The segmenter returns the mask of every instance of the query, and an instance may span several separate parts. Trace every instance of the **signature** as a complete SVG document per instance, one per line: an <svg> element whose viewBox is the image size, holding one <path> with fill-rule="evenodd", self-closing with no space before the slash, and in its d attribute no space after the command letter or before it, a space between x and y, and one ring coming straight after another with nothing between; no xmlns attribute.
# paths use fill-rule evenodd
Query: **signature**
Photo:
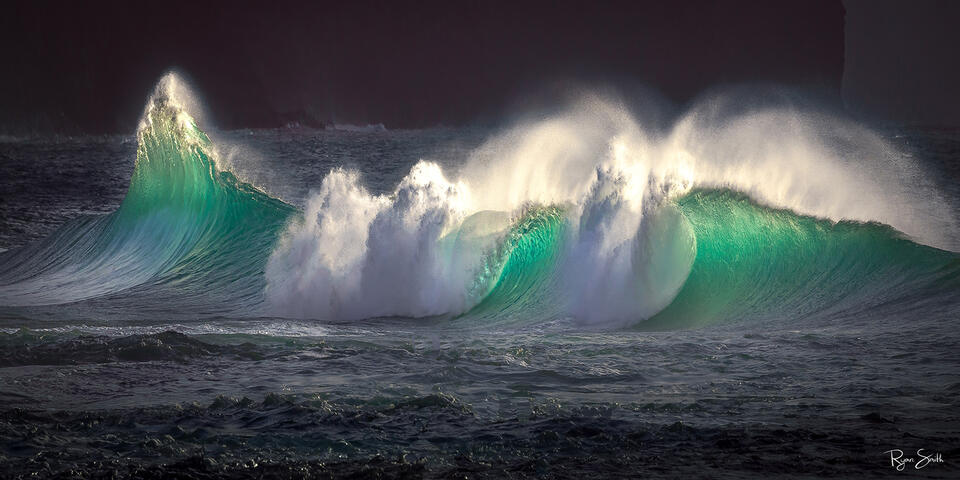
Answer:
<svg viewBox="0 0 960 480"><path fill-rule="evenodd" d="M882 453L889 454L890 458L891 466L898 471L902 471L906 468L908 464L912 464L915 469L919 470L933 463L944 463L942 454L938 452L928 454L924 453L924 449L917 449L916 457L905 457L903 451L899 449L891 449Z"/></svg>

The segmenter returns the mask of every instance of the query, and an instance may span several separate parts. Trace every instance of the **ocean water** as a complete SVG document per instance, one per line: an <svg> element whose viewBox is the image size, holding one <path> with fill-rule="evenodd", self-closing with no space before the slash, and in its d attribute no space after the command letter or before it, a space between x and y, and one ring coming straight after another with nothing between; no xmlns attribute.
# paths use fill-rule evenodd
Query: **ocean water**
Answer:
<svg viewBox="0 0 960 480"><path fill-rule="evenodd" d="M652 129L612 101L590 97L560 113L520 120L505 129L204 131L184 86L168 76L149 100L136 136L3 139L0 150L0 476L7 478L290 478L759 477L957 477L960 454L960 237L958 227L960 135L947 131L875 131L819 113L774 109L729 110L721 101L697 106L668 128ZM891 449L914 459L897 472ZM918 449L944 459L919 463Z"/></svg>

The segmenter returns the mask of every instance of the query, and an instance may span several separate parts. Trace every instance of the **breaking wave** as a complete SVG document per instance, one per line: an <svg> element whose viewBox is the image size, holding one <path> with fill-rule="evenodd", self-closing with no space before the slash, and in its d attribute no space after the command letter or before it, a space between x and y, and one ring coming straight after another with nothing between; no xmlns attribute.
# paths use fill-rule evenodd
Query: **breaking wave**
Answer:
<svg viewBox="0 0 960 480"><path fill-rule="evenodd" d="M503 132L478 149L455 178L435 163L420 160L390 194L370 194L358 172L340 168L330 171L301 212L218 168L216 149L187 112L179 80L170 74L157 86L138 131L137 162L126 198L114 214L76 219L39 244L0 254L0 304L16 306L68 303L123 294L160 292L177 306L214 298L230 314L268 314L324 320L356 320L377 317L437 317L458 325L527 324L565 320L592 327L682 328L748 318L793 318L888 309L906 309L917 302L947 301L960 285L957 226L948 203L928 186L926 175L868 130L828 116L777 109L732 112L721 102L705 103L680 119L668 133L645 128L619 104L590 97L563 114L533 121Z"/></svg>

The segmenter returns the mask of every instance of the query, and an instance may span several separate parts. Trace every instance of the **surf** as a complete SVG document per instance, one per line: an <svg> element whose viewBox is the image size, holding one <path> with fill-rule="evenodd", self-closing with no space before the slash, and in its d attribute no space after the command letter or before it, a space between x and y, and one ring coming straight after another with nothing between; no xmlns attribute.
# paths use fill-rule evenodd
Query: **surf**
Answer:
<svg viewBox="0 0 960 480"><path fill-rule="evenodd" d="M948 201L925 184L926 174L867 129L822 114L774 108L730 109L721 100L696 106L667 130L646 127L627 108L610 99L587 96L560 113L516 124L481 144L454 176L432 161L418 160L391 192L372 194L360 172L339 166L331 170L299 208L273 197L230 172L191 113L192 94L175 74L163 78L148 102L137 135L136 163L124 202L111 215L77 218L40 243L0 254L0 305L25 307L94 301L135 311L147 304L232 317L268 316L346 322L380 318L430 318L454 328L534 327L559 322L580 328L669 330L740 321L809 318L906 311L920 303L948 310L958 285L957 225Z"/></svg>

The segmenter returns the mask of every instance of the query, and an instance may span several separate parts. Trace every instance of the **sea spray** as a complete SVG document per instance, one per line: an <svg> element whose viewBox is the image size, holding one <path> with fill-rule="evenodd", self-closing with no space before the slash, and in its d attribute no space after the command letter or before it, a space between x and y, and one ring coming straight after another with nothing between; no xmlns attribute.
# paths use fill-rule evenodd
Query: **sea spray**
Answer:
<svg viewBox="0 0 960 480"><path fill-rule="evenodd" d="M312 197L302 221L294 222L272 256L267 268L267 297L280 313L306 317L357 319L379 316L425 316L462 311L466 305L467 264L460 260L461 255L476 255L475 250L445 250L440 240L449 229L461 221L469 194L465 186L448 182L436 164L421 162L415 166L391 196L372 196L360 184L356 173L336 169L325 178L319 192Z"/></svg>

